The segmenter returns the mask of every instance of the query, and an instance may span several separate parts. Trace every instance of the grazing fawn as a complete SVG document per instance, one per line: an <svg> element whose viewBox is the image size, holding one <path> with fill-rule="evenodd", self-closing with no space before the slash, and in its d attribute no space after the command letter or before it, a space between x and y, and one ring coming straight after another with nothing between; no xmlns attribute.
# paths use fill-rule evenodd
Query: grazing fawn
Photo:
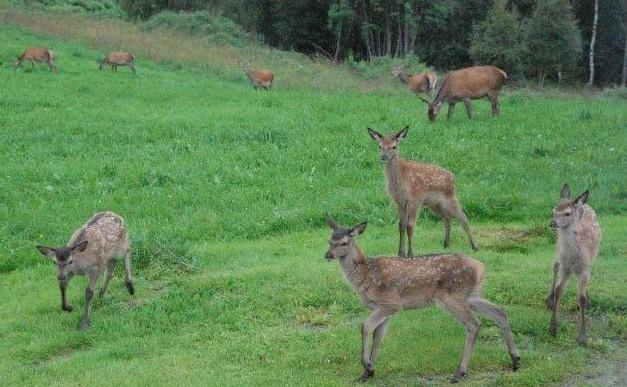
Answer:
<svg viewBox="0 0 627 387"><path fill-rule="evenodd" d="M274 77L272 72L265 70L251 70L250 63L238 61L240 66L250 80L252 84L255 89L261 88L263 89L270 90L272 87Z"/></svg>
<svg viewBox="0 0 627 387"><path fill-rule="evenodd" d="M458 218L470 242L472 249L478 249L470 230L467 218L456 196L456 190L453 174L437 166L404 160L399 154L398 147L400 143L407 135L409 127L406 127L394 135L385 136L368 127L369 135L379 144L381 153L380 159L385 165L385 171L387 182L387 191L398 207L399 221L399 245L398 256L405 257L404 246L404 234L407 233L408 247L407 257L413 256L412 243L414 225L422 206L425 205L444 220L444 248L449 248L450 241L451 218Z"/></svg>
<svg viewBox="0 0 627 387"><path fill-rule="evenodd" d="M130 295L134 294L134 290L131 272L131 257L130 246L126 228L123 218L112 212L97 213L73 234L66 246L60 247L37 246L38 250L43 254L53 259L57 265L58 271L57 277L61 293L61 306L64 311L70 312L74 309L66 300L66 291L69 280L75 275L87 275L89 281L85 293L85 303L82 317L79 326L83 331L89 327L89 321L88 314L97 282L102 272L106 270L106 277L99 294L100 297L104 297L117 262L116 257L124 256L126 276L126 285Z"/></svg>
<svg viewBox="0 0 627 387"><path fill-rule="evenodd" d="M477 312L498 325L506 342L515 370L520 367L520 357L505 313L501 308L481 297L480 288L484 275L484 268L482 263L461 254L436 254L425 256L420 259L400 259L396 257L380 257L372 259L366 257L355 241L355 237L363 233L366 227L365 222L349 229L338 225L333 219L327 217L327 223L333 230L325 256L327 260L338 259L345 277L361 298L366 307L372 311L361 327L362 349L361 359L364 370L360 379L364 380L374 376L374 365L391 316L399 311L407 309L419 309L436 302L447 310L463 325L467 332L466 344L458 370L451 380L454 384L466 374L480 324L473 312ZM374 338L370 346L370 335Z"/></svg>
<svg viewBox="0 0 627 387"><path fill-rule="evenodd" d="M14 66L16 69L21 66L23 61L30 61L32 66L31 68L34 72L36 62L41 62L47 64L51 72L58 72L58 68L54 63L54 51L46 48L29 48L21 54L15 61Z"/></svg>
<svg viewBox="0 0 627 387"><path fill-rule="evenodd" d="M554 337L557 332L557 313L561 295L568 279L574 273L578 278L578 289L580 309L580 318L578 343L584 347L587 343L587 338L585 318L588 298L587 291L587 285L590 278L592 264L598 253L601 236L601 230L594 210L586 204L589 194L588 190L571 201L569 185L565 184L561 190L560 199L554 209L550 227L557 229L557 250L554 265L554 275L550 294L547 299L547 306L552 312L549 331Z"/></svg>
<svg viewBox="0 0 627 387"><path fill-rule="evenodd" d="M98 61L99 65L99 69L102 70L104 66L109 65L111 66L112 71L117 72L117 66L128 66L133 73L137 73L134 66L135 56L128 52L112 52L106 55L103 59Z"/></svg>
<svg viewBox="0 0 627 387"><path fill-rule="evenodd" d="M399 78L400 81L407 85L408 89L416 94L421 93L431 93L435 89L437 82L437 75L432 72L428 72L410 75L405 73L402 67L397 66L392 70L391 75Z"/></svg>

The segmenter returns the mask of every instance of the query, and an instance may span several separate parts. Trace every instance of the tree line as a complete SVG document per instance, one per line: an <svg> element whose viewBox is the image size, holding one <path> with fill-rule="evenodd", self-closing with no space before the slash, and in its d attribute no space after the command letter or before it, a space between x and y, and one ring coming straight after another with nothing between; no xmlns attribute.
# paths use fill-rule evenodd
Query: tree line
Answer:
<svg viewBox="0 0 627 387"><path fill-rule="evenodd" d="M282 49L293 50L312 55L322 55L335 62L346 60L369 60L375 57L401 57L416 56L429 65L442 70L450 70L474 64L493 64L502 68L515 79L560 82L564 80L585 82L590 80L595 85L624 84L627 73L627 0L262 0L120 0L121 6L131 18L147 19L163 10L192 11L210 9L232 19L246 30L262 38L265 43Z"/></svg>

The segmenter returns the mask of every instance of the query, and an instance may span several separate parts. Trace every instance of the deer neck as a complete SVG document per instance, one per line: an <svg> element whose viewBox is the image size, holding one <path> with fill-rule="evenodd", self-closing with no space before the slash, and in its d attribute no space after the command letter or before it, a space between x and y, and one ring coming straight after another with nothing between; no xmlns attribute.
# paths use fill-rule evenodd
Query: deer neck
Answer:
<svg viewBox="0 0 627 387"><path fill-rule="evenodd" d="M404 72L400 72L397 76L404 84L409 84L409 79L408 75Z"/></svg>
<svg viewBox="0 0 627 387"><path fill-rule="evenodd" d="M344 258L339 260L344 276L346 279L356 291L361 292L364 287L364 282L368 280L369 277L368 272L367 258L363 253L359 246L355 245L353 252Z"/></svg>
<svg viewBox="0 0 627 387"><path fill-rule="evenodd" d="M398 154L394 159L389 161L385 163L385 171L387 183L387 190L394 200L398 202L401 202L405 196L403 192L402 185L402 178L400 165L403 160L402 160Z"/></svg>

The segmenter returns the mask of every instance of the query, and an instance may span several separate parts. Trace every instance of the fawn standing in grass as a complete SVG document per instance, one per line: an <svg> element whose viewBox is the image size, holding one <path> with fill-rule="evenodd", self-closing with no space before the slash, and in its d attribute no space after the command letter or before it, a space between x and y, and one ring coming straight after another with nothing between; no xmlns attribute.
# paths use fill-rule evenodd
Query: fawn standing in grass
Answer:
<svg viewBox="0 0 627 387"><path fill-rule="evenodd" d="M550 294L547 299L547 306L553 312L550 324L550 332L554 337L557 332L557 312L561 295L569 277L574 273L578 278L578 289L580 309L580 318L578 343L584 347L587 343L587 337L585 319L588 298L587 293L587 285L590 277L592 264L598 253L601 236L601 230L594 210L586 204L590 192L586 191L575 199L571 200L569 187L566 183L561 190L560 199L553 211L553 217L549 226L557 230L557 250L554 265L554 275Z"/></svg>
<svg viewBox="0 0 627 387"><path fill-rule="evenodd" d="M109 65L111 66L112 71L117 72L117 66L128 66L134 74L136 70L134 66L135 56L129 52L111 52L102 59L98 61L99 65L99 69L102 70L104 66Z"/></svg>
<svg viewBox="0 0 627 387"><path fill-rule="evenodd" d="M338 259L346 279L359 295L367 308L372 311L362 326L362 353L361 358L364 369L361 379L366 380L374 375L374 364L391 315L405 309L419 309L436 302L447 310L463 325L467 332L467 337L462 359L457 372L450 381L455 383L466 374L480 324L473 312L477 312L498 325L506 342L515 370L520 367L520 359L506 315L502 309L481 297L480 286L484 276L484 268L482 263L461 254L436 254L425 256L420 259L400 259L396 257L382 257L371 259L365 256L355 241L355 237L364 232L366 226L365 222L350 229L337 225L333 219L327 217L327 223L334 230L329 242L330 246L324 257L328 260ZM369 342L372 333L373 343L370 349Z"/></svg>
<svg viewBox="0 0 627 387"><path fill-rule="evenodd" d="M61 292L62 310L69 312L74 308L66 300L66 291L69 280L75 275L87 275L89 280L85 293L85 302L83 314L79 326L84 330L89 327L88 312L98 280L102 272L106 270L106 277L99 294L100 297L104 297L119 256L124 256L126 276L126 285L130 294L134 293L131 271L131 259L130 246L126 228L123 218L112 212L102 212L96 214L86 223L73 234L66 246L60 247L37 246L38 250L43 254L53 259L58 266L58 278Z"/></svg>
<svg viewBox="0 0 627 387"><path fill-rule="evenodd" d="M387 180L387 191L398 206L399 220L399 256L405 256L404 247L404 235L407 231L408 249L407 256L413 256L412 241L414 225L422 206L425 205L444 220L444 248L448 248L450 244L450 234L451 218L457 218L460 222L469 239L470 244L474 251L478 249L470 230L466 216L457 198L454 178L453 174L437 166L407 161L401 158L398 151L399 144L407 135L409 127L405 128L394 135L385 136L368 127L369 135L379 144L381 153L381 160L385 165L385 172Z"/></svg>
<svg viewBox="0 0 627 387"><path fill-rule="evenodd" d="M265 70L251 70L250 63L238 61L240 66L247 76L255 89L262 88L262 89L271 90L273 83L273 79L274 77L272 72Z"/></svg>

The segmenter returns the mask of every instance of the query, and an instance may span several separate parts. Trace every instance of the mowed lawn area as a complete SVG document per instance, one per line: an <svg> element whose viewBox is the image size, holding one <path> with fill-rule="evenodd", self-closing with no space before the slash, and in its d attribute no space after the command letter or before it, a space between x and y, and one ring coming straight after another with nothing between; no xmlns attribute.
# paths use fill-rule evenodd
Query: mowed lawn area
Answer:
<svg viewBox="0 0 627 387"><path fill-rule="evenodd" d="M580 95L573 92L505 89L501 102L501 117L490 118L488 101L474 101L475 119L468 120L461 105L450 122L444 112L433 125L427 122L425 105L403 88L333 89L281 84L281 68L274 69L277 83L271 92L255 91L236 67L228 78L197 68L151 63L138 56L136 76L125 68L100 72L95 61L104 55L77 42L59 41L4 24L0 26L0 350L0 385L287 385L352 385L361 372L359 326L368 313L342 276L337 263L324 261L330 231L323 222L326 212L347 226L367 219L369 227L358 241L369 256L396 253L398 240L396 210L386 194L378 147L367 134L367 126L388 134L410 124L409 136L400 147L404 157L440 165L456 174L458 193L482 250L472 253L459 225L454 222L452 248L484 262L487 274L483 294L506 309L521 353L523 367L515 373L497 327L483 319L466 385L622 384L627 360L627 241L627 103L619 91ZM77 330L87 280L78 277L70 283L69 296L75 312L61 312L55 265L35 249L36 244L60 245L95 212L109 209L125 216L133 244L136 295L127 294L120 266L105 299L94 301L89 331ZM578 347L576 286L572 280L562 302L558 338L548 335L549 313L543 304L551 283L555 238L547 223L565 180L576 194L590 188L590 205L597 210L604 236L589 288L589 347ZM371 385L447 385L460 360L465 338L463 327L438 307L398 314L390 325ZM443 224L425 211L417 224L414 249L419 254L442 251ZM53 46L60 71L56 76L42 66L14 71L10 64L27 46Z"/></svg>

